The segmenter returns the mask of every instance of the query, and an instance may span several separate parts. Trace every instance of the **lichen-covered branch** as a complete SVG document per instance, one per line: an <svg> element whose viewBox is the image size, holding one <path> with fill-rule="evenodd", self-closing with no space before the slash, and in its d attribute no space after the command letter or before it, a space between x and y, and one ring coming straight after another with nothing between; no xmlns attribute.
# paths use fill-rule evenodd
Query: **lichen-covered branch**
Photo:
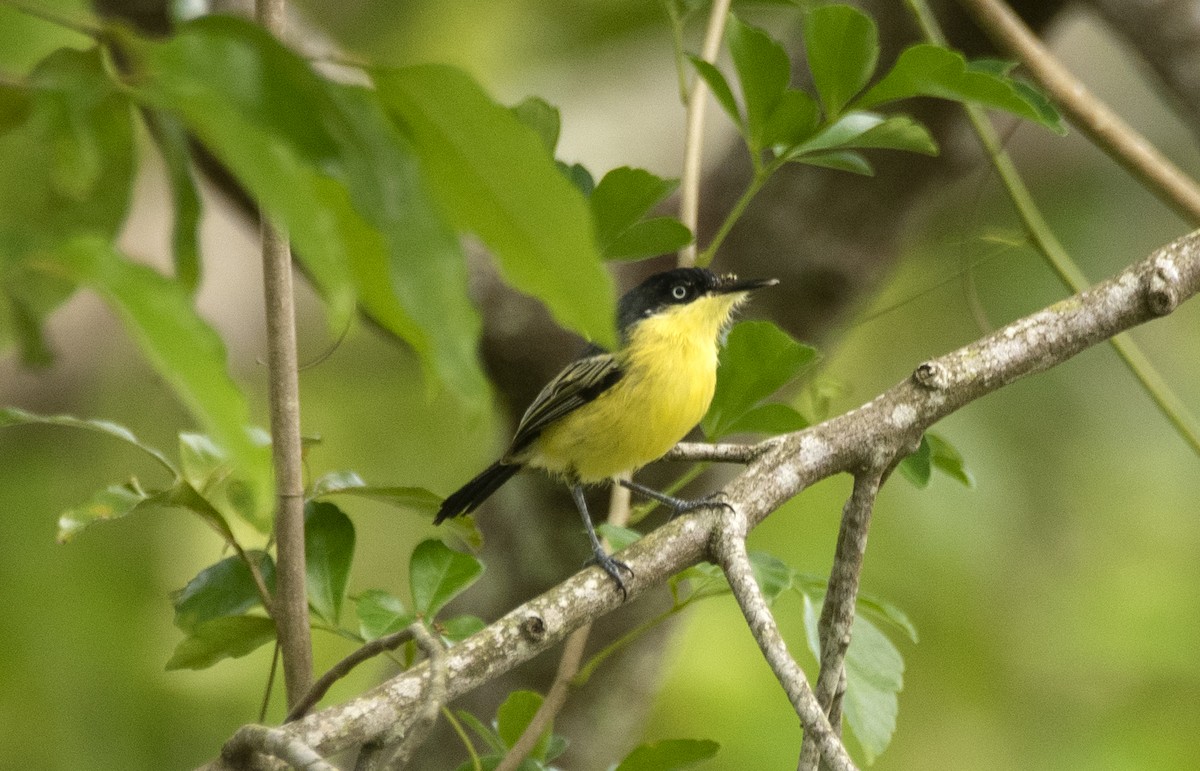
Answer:
<svg viewBox="0 0 1200 771"><path fill-rule="evenodd" d="M783 503L812 484L831 475L880 466L881 460L906 455L926 429L948 414L1020 378L1043 371L1124 330L1166 314L1200 291L1200 235L1199 231L1176 240L1104 282L1006 326L980 340L918 366L912 375L861 407L805 430L766 441L765 451L724 488L724 495L752 529ZM456 698L556 645L577 628L601 618L621 605L621 598L600 568L589 567L512 611L446 652L447 700ZM416 719L430 673L429 666L420 664L345 704L329 707L279 729L324 755L358 745L398 724L407 725ZM626 583L631 602L675 574L708 557L724 510L702 510L666 523L619 554L635 573ZM211 768L233 769L218 758Z"/></svg>
<svg viewBox="0 0 1200 771"><path fill-rule="evenodd" d="M748 524L744 516L735 511L723 514L714 535L713 546L714 557L723 570L748 626L770 667L786 693L804 728L805 743L816 748L833 771L852 771L855 767L809 685L803 672L789 652L765 598L754 577L745 542Z"/></svg>

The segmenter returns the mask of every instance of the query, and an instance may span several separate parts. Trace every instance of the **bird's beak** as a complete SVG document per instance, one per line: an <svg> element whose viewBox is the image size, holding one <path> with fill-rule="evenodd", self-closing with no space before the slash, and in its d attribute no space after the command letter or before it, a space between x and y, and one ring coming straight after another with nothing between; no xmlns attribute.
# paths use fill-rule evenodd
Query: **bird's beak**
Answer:
<svg viewBox="0 0 1200 771"><path fill-rule="evenodd" d="M725 274L718 277L717 285L713 288L714 293L722 294L742 292L746 292L765 287L773 286L779 283L778 279L753 279L739 280L735 274Z"/></svg>

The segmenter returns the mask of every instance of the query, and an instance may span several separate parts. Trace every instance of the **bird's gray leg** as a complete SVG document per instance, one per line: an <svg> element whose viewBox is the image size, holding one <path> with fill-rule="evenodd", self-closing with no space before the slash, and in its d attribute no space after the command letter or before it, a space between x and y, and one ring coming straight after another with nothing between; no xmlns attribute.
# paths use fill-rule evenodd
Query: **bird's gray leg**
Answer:
<svg viewBox="0 0 1200 771"><path fill-rule="evenodd" d="M723 507L732 511L732 506L725 502L709 497L692 500L678 498L655 490L628 479L622 478L618 480L620 484L637 493L670 507L673 511L672 517L698 509Z"/></svg>
<svg viewBox="0 0 1200 771"><path fill-rule="evenodd" d="M620 575L621 571L626 571L632 578L633 572L629 566L606 553L595 530L588 511L583 491L582 485L574 482L570 487L573 498L585 525L590 540L593 553L592 561L599 566L611 577L622 594L623 600L627 598L627 591Z"/></svg>

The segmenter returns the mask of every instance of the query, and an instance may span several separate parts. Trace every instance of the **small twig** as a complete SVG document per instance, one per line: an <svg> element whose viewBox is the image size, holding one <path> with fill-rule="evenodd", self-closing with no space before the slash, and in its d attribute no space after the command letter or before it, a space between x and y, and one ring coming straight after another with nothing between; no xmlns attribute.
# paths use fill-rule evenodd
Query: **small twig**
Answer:
<svg viewBox="0 0 1200 771"><path fill-rule="evenodd" d="M494 771L515 771L534 748L545 731L552 723L565 704L575 677L579 673L585 649L592 627L590 623L577 629L567 638L554 679L542 703L518 739L508 751ZM631 491L614 481L610 494L608 524L621 527L629 523ZM610 548L607 539L601 539L605 549Z"/></svg>
<svg viewBox="0 0 1200 771"><path fill-rule="evenodd" d="M745 542L748 525L746 516L736 511L724 514L718 522L712 545L715 560L722 568L750 629L764 656L788 697L803 726L805 738L813 740L832 771L851 771L855 767L808 684L803 672L790 654L764 596L754 577Z"/></svg>
<svg viewBox="0 0 1200 771"><path fill-rule="evenodd" d="M699 196L702 167L702 156L703 138L708 89L706 82L698 76L694 76L693 83L686 105L686 123L684 141L684 158L681 182L680 205L680 221L696 234L698 225ZM719 50L730 8L731 0L715 0L712 6L701 54L703 60L714 63ZM696 264L697 246L694 237L691 243L680 249L678 262L682 267Z"/></svg>
<svg viewBox="0 0 1200 771"><path fill-rule="evenodd" d="M426 628L423 622L418 621L409 627L411 634L428 659L430 672L428 685L423 698L423 703L415 719L407 728L382 768L389 769L401 769L407 766L428 736L447 700L447 668L445 664L445 646L440 639Z"/></svg>
<svg viewBox="0 0 1200 771"><path fill-rule="evenodd" d="M410 627L391 634L371 640L352 652L325 672L290 710L284 722L289 722L302 718L328 691L333 685L360 664L382 653L393 650L414 637Z"/></svg>
<svg viewBox="0 0 1200 771"><path fill-rule="evenodd" d="M828 717L835 733L840 734L840 721L833 716L840 716L845 677L844 660L850 644L855 608L871 515L883 475L876 471L865 471L856 475L852 494L845 504L832 568L818 626L820 642L820 668L814 691L819 704ZM798 766L799 771L816 771L819 761L817 747L805 734Z"/></svg>
<svg viewBox="0 0 1200 771"><path fill-rule="evenodd" d="M664 456L662 460L696 462L716 462L746 464L754 462L769 449L769 442L752 445L736 444L712 444L700 442L680 442Z"/></svg>
<svg viewBox="0 0 1200 771"><path fill-rule="evenodd" d="M336 771L335 767L326 761L316 752L297 737L290 735L281 729L251 724L240 728L222 749L222 760L236 768L245 766L251 754L255 752L278 758L299 771Z"/></svg>
<svg viewBox="0 0 1200 771"><path fill-rule="evenodd" d="M1044 89L1074 124L1108 155L1120 164L1145 186L1194 225L1200 224L1200 186L1096 96L1058 60L1012 10L1002 0L958 0L974 14L984 30L1000 48L1021 61L1035 81Z"/></svg>

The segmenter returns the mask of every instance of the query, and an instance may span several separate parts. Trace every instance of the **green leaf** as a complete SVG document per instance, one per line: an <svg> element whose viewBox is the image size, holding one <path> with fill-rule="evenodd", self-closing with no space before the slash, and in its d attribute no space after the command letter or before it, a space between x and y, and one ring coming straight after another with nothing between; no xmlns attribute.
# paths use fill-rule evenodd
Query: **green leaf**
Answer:
<svg viewBox="0 0 1200 771"><path fill-rule="evenodd" d="M135 478L124 484L110 486L98 491L86 502L78 506L67 510L60 514L56 539L60 543L65 543L71 540L82 530L97 522L108 521L124 517L134 513L162 507L169 505L167 492L159 491L147 492L142 489Z"/></svg>
<svg viewBox="0 0 1200 771"><path fill-rule="evenodd" d="M725 435L745 433L758 433L773 435L797 431L809 426L810 422L790 405L778 403L768 403L752 408L730 424L725 431Z"/></svg>
<svg viewBox="0 0 1200 771"><path fill-rule="evenodd" d="M612 551L621 551L641 539L642 534L630 528L619 526L605 522L597 525L597 530L603 538L607 539Z"/></svg>
<svg viewBox="0 0 1200 771"><path fill-rule="evenodd" d="M175 611L174 625L186 632L192 632L198 625L216 618L241 615L252 608L261 606L262 600L247 563L240 556L234 555L221 560L199 572L183 589L173 593L172 601ZM246 557L256 563L269 592L274 586L275 567L271 556L265 552L254 550L246 553Z"/></svg>
<svg viewBox="0 0 1200 771"><path fill-rule="evenodd" d="M744 120L741 114L731 88L724 76L717 68L710 63L698 57L689 55L688 59L696 70L698 75L708 86L718 103L738 129L744 133L746 129Z"/></svg>
<svg viewBox="0 0 1200 771"><path fill-rule="evenodd" d="M497 710L497 732L506 747L512 747L520 737L543 702L543 697L539 694L525 689L511 692ZM542 760L548 746L552 725L548 725L529 754L530 759Z"/></svg>
<svg viewBox="0 0 1200 771"><path fill-rule="evenodd" d="M700 762L715 757L721 746L717 742L706 740L674 739L644 744L638 747L617 766L616 771L672 771L689 768Z"/></svg>
<svg viewBox="0 0 1200 771"><path fill-rule="evenodd" d="M459 228L477 234L496 256L507 279L517 288L542 299L558 321L604 347L616 343L614 285L601 263L587 206L582 194L559 172L536 133L516 119L510 111L494 103L470 77L458 69L437 65L423 65L400 69L376 69L372 73L381 99L395 120L404 128L420 159L424 176L447 217Z"/></svg>
<svg viewBox="0 0 1200 771"><path fill-rule="evenodd" d="M87 51L58 49L39 64L21 87L0 85L0 110L5 130L0 135L0 251L0 349L18 344L23 362L34 367L50 363L53 355L41 331L45 320L77 287L57 266L59 244L84 233L109 241L117 235L127 212L135 169L134 133L130 101L108 75L100 46Z"/></svg>
<svg viewBox="0 0 1200 771"><path fill-rule="evenodd" d="M116 438L131 445L152 457L174 477L180 475L173 463L158 449L140 440L126 427L109 421L85 419L69 415L59 415L49 416L34 414L18 408L0 408L0 428L25 425L48 425L74 428L97 432Z"/></svg>
<svg viewBox="0 0 1200 771"><path fill-rule="evenodd" d="M901 150L933 156L939 154L938 146L924 125L907 116L898 115L887 118L883 122L864 132L846 146L868 149L873 148Z"/></svg>
<svg viewBox="0 0 1200 771"><path fill-rule="evenodd" d="M541 140L548 153L553 156L555 152L559 138L561 127L561 119L559 110L541 98L535 96L531 96L511 108L512 112L519 121L535 131Z"/></svg>
<svg viewBox="0 0 1200 771"><path fill-rule="evenodd" d="M424 618L431 619L451 600L475 582L483 572L483 564L472 556L453 551L440 541L431 539L417 545L410 562L410 585L415 611Z"/></svg>
<svg viewBox="0 0 1200 771"><path fill-rule="evenodd" d="M432 517L437 511L441 501L441 497L424 488L405 486L383 486L369 485L354 471L336 471L325 474L313 483L310 498L314 499L336 494L347 494L368 498L401 508L411 509Z"/></svg>
<svg viewBox="0 0 1200 771"><path fill-rule="evenodd" d="M853 621L852 640L845 659L847 686L843 701L843 714L864 752L868 764L873 762L886 748L894 734L898 707L897 693L902 689L904 664L900 653L885 635L866 619L859 616ZM819 660L819 640L817 628L821 606L805 595L805 624L809 648Z"/></svg>
<svg viewBox="0 0 1200 771"><path fill-rule="evenodd" d="M757 404L791 381L817 357L815 349L797 342L779 328L768 322L741 322L731 330L725 346L721 352L716 389L708 412L700 424L705 434L711 441L728 433L729 428Z"/></svg>
<svg viewBox="0 0 1200 771"><path fill-rule="evenodd" d="M275 623L267 617L242 615L219 617L197 625L177 646L166 666L167 670L191 669L196 670L208 668L226 658L237 658L248 654L276 638Z"/></svg>
<svg viewBox="0 0 1200 771"><path fill-rule="evenodd" d="M463 614L438 623L439 630L443 637L452 642L459 642L483 630L487 626L483 620L475 616Z"/></svg>
<svg viewBox="0 0 1200 771"><path fill-rule="evenodd" d="M831 151L812 154L807 154L796 158L796 162L821 167L858 174L864 176L874 176L874 170L866 158L856 151Z"/></svg>
<svg viewBox="0 0 1200 771"><path fill-rule="evenodd" d="M497 733L472 714L464 710L455 710L456 717L463 723L471 728L488 746L494 752L503 754L507 749Z"/></svg>
<svg viewBox="0 0 1200 771"><path fill-rule="evenodd" d="M172 252L174 257L176 278L190 294L195 294L200 284L201 266L199 247L199 227L202 210L201 200L191 166L191 158L186 131L178 119L161 111L144 111L143 116L164 160L174 208L174 219L172 235Z"/></svg>
<svg viewBox="0 0 1200 771"><path fill-rule="evenodd" d="M556 166L578 190L586 196L590 196L595 187L595 182L589 171L581 163L574 163L569 165L560 161L556 161Z"/></svg>
<svg viewBox="0 0 1200 771"><path fill-rule="evenodd" d="M727 32L729 48L738 77L746 107L747 142L753 153L765 147L768 122L781 100L790 80L790 63L783 47L762 30L741 22L736 15L730 15Z"/></svg>
<svg viewBox="0 0 1200 771"><path fill-rule="evenodd" d="M415 616L409 613L400 599L383 590L371 589L363 592L356 597L356 608L360 633L365 640L372 640L401 630L411 625L415 620Z"/></svg>
<svg viewBox="0 0 1200 771"><path fill-rule="evenodd" d="M250 521L256 517L256 501L252 491L253 487L240 473L231 461L228 453L207 435L188 432L182 432L179 437L179 450L181 470L184 479L216 514L222 517L230 516ZM252 439L262 446L268 447L270 440L267 433L251 430Z"/></svg>
<svg viewBox="0 0 1200 771"><path fill-rule="evenodd" d="M310 604L314 611L326 621L333 624L338 623L355 546L355 531L352 522L336 505L326 502L311 502L305 505L305 553L307 569L307 586Z"/></svg>
<svg viewBox="0 0 1200 771"><path fill-rule="evenodd" d="M678 248L680 237L685 244L691 241L690 231L678 221L668 218L659 218L644 222L640 221L656 205L667 198L678 187L678 181L662 179L644 170L627 167L621 167L609 171L595 188L589 200L596 229L597 242L605 259L652 256ZM666 249L659 248L665 243Z"/></svg>
<svg viewBox="0 0 1200 771"><path fill-rule="evenodd" d="M917 450L903 459L896 467L906 479L919 488L923 488L928 485L931 475L931 447L926 437L924 435Z"/></svg>
<svg viewBox="0 0 1200 771"><path fill-rule="evenodd" d="M785 563L768 553L759 551L749 553L753 575L763 593L768 604L772 604L782 592L792 587L793 581L793 570Z"/></svg>
<svg viewBox="0 0 1200 771"><path fill-rule="evenodd" d="M805 43L808 63L826 115L830 118L837 116L848 102L865 87L875 70L879 53L878 34L874 21L858 9L844 5L829 5L816 7L808 13L805 29Z"/></svg>
<svg viewBox="0 0 1200 771"><path fill-rule="evenodd" d="M205 17L181 25L176 35L162 43L129 38L124 45L140 74L135 94L147 105L173 111L287 231L300 261L330 306L331 327L345 327L356 300L380 326L414 346L426 371L470 404L483 404L488 390L475 354L480 322L466 293L466 269L456 239L433 205L411 148L386 116L375 94L367 89L336 84L317 76L310 65L255 25L230 17Z"/></svg>
<svg viewBox="0 0 1200 771"><path fill-rule="evenodd" d="M859 612L882 623L889 625L905 634L913 644L919 642L918 634L914 624L904 611L889 601L868 593L860 592L857 598L857 607Z"/></svg>
<svg viewBox="0 0 1200 771"><path fill-rule="evenodd" d="M919 96L927 96L977 104L1002 110L1043 125L1059 134L1066 133L1061 120L1047 103L1030 99L1028 87L1017 88L1014 81L984 69L971 69L961 53L931 44L917 44L903 51L890 71L854 103L855 108L866 109L897 100Z"/></svg>
<svg viewBox="0 0 1200 771"><path fill-rule="evenodd" d="M820 124L820 112L816 102L808 93L788 88L782 95L778 103L763 127L762 140L764 147L777 147L786 148L800 144L812 136Z"/></svg>
<svg viewBox="0 0 1200 771"><path fill-rule="evenodd" d="M255 442L249 431L249 410L246 400L226 370L225 346L215 332L200 318L184 288L147 267L127 261L100 238L77 238L63 246L63 258L77 280L90 285L112 306L155 369L171 385L181 400L221 446L228 448L239 476L248 483L253 501L249 522L262 529L269 528L269 512L272 495L272 475L269 448Z"/></svg>
<svg viewBox="0 0 1200 771"><path fill-rule="evenodd" d="M923 440L929 444L932 466L945 473L968 488L973 488L975 484L973 476L965 466L963 457L959 451L945 439L933 433L927 433Z"/></svg>

